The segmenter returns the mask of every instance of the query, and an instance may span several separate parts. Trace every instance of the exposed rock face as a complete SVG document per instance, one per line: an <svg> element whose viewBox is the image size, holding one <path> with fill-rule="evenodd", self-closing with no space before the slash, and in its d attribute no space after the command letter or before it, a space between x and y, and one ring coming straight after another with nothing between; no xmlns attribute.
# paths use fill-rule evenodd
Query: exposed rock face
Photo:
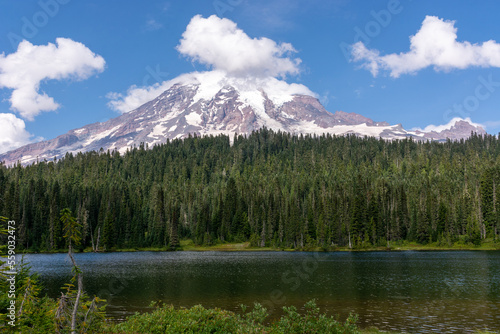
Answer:
<svg viewBox="0 0 500 334"><path fill-rule="evenodd" d="M485 134L486 133L484 129L480 127L477 127L465 121L461 120L455 123L450 129L446 129L440 132L432 131L424 134L424 138L435 140L442 140L446 139L457 140L470 137L471 133Z"/></svg>
<svg viewBox="0 0 500 334"><path fill-rule="evenodd" d="M130 112L105 122L92 124L73 130L54 139L27 145L15 150L0 155L0 160L11 166L19 160L22 164L28 164L39 160L59 158L70 152L74 153L95 150L117 150L123 154L131 146L146 143L150 146L165 142L169 139L184 138L190 134L205 135L226 134L232 136L236 133L241 134L248 134L263 127L294 133L317 134L329 133L338 135L351 134L381 137L385 139L397 139L412 137L418 140L439 140L468 138L472 131L483 135L485 130L464 121L459 121L449 129L439 132L406 131L400 124L392 126L385 122L376 122L358 114L338 111L333 114L327 111L315 97L303 95L296 95L284 98L277 102L269 98L267 93L261 89L253 92L241 92L229 85L221 87L215 95L208 98L199 96L200 84L175 84L155 99Z"/></svg>

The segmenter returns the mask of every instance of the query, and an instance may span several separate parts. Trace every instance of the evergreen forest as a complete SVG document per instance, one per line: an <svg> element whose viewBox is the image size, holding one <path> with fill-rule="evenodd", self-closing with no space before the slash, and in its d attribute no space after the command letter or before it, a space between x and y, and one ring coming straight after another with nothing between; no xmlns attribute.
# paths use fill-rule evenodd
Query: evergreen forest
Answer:
<svg viewBox="0 0 500 334"><path fill-rule="evenodd" d="M369 137L345 136L300 136L263 129L246 136L191 137L181 140L173 140L161 145L132 147L124 154L106 151L69 154L60 160L38 162L32 165L0 166L0 214L16 221L16 237L18 250L41 251L56 251L68 248L59 216L62 209L69 208L77 219L81 237L80 250L91 248L105 251L146 247L176 249L181 239L192 239L196 245L211 245L223 242L250 242L251 246L302 249L317 247L328 250L346 246L354 248L385 246L395 242L408 241L426 245L430 243L478 245L486 241L498 241L500 232L500 140L495 136L474 134L467 140L440 142L421 142L411 139L388 141Z"/></svg>

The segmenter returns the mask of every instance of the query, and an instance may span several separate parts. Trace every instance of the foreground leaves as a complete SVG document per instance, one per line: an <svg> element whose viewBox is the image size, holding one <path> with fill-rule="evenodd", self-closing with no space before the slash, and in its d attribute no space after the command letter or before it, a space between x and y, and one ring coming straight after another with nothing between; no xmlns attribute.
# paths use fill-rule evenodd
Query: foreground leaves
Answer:
<svg viewBox="0 0 500 334"><path fill-rule="evenodd" d="M359 333L356 323L357 317L351 316L343 323L332 317L321 314L314 300L305 304L306 314L299 314L294 306L283 309L285 313L278 321L266 325L265 320L268 316L267 310L259 304L254 304L254 309L250 312L239 315L232 312L218 309L206 309L199 305L188 309L176 309L172 306L164 306L156 308L152 313L144 314L137 314L128 318L126 322L115 326L111 331L115 333L205 333L265 333L274 334L297 333L333 333L342 333L349 334Z"/></svg>

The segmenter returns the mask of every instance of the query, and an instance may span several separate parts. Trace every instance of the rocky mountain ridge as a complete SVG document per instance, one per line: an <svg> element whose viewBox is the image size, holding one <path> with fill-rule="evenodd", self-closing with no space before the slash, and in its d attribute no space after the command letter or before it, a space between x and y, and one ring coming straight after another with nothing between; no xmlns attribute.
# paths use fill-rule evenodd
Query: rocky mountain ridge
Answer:
<svg viewBox="0 0 500 334"><path fill-rule="evenodd" d="M400 125L391 125L386 122L376 122L359 114L340 111L333 113L328 112L315 97L306 95L270 96L263 88L243 91L230 85L225 85L215 90L215 95L210 95L200 83L176 83L156 98L134 110L102 123L94 123L68 132L53 139L27 145L0 155L0 160L10 165L20 162L25 164L62 157L68 152L74 153L95 150L116 150L123 154L130 147L144 143L150 146L163 143L170 139L184 138L191 134L203 136L224 134L232 137L236 134L248 134L263 127L298 134L330 134L341 135L350 134L379 137L388 140L412 137L418 140L439 140L467 138L473 132L484 134L484 129L462 120L457 122L450 128L439 132L407 131Z"/></svg>

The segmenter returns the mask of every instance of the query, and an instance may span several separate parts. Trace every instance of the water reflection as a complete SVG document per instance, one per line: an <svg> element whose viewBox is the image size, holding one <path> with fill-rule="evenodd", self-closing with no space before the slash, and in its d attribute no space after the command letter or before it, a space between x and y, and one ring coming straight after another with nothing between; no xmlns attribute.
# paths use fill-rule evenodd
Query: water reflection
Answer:
<svg viewBox="0 0 500 334"><path fill-rule="evenodd" d="M162 300L176 306L190 306L198 304L238 311L240 304L252 305L256 300L271 309L273 318L279 317L282 305L293 305L300 307L311 298L316 298L323 311L345 317L351 312L359 314L361 326L376 326L381 329L423 333L439 331L444 333L471 332L476 329L500 330L500 252L381 252L359 253L245 252L236 253L220 252L137 252L139 253L76 254L76 260L83 269L85 289L89 295L95 294L107 299L109 316L120 319L137 311L146 311L151 300ZM71 277L71 266L65 254L32 254L25 257L41 275L47 293L54 298L60 295L60 287Z"/></svg>

